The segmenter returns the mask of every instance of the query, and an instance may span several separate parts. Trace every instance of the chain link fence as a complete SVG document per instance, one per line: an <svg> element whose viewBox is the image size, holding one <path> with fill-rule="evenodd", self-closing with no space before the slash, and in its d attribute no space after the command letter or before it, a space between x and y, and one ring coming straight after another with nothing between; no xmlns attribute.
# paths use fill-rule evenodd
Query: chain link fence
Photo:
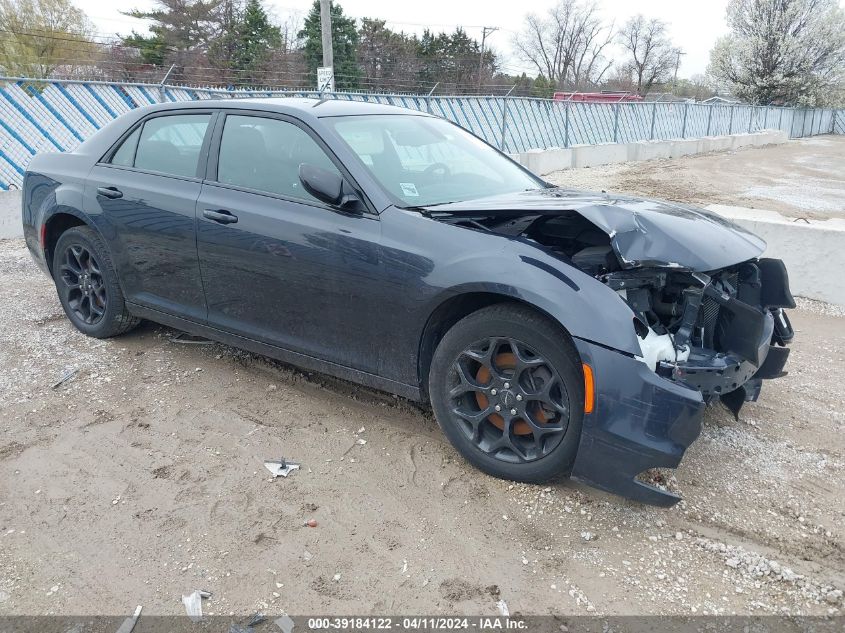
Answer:
<svg viewBox="0 0 845 633"><path fill-rule="evenodd" d="M227 98L262 97L299 97L330 98L383 103L431 113L453 121L506 152L516 153L533 149L724 135L774 129L786 131L793 138L832 133L845 134L845 110L791 108L674 102L649 102L601 104L512 97L445 96L362 93L336 93L228 90L155 84L36 80L0 77L0 189L20 187L23 174L32 156L38 152L71 150L110 121L135 108L158 103Z"/></svg>

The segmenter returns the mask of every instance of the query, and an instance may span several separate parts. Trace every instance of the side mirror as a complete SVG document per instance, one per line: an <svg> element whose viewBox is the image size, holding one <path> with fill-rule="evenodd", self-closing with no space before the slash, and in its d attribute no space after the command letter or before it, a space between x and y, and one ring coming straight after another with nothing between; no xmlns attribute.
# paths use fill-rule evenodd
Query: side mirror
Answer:
<svg viewBox="0 0 845 633"><path fill-rule="evenodd" d="M349 191L349 187L341 176L334 172L303 162L299 167L299 179L306 191L311 195L322 202L348 212L360 212L361 202L356 194Z"/></svg>

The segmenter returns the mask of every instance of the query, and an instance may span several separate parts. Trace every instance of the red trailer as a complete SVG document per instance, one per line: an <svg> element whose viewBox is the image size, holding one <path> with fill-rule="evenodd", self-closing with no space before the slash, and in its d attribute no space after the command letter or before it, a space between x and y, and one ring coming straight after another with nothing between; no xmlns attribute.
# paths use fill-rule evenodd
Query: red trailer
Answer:
<svg viewBox="0 0 845 633"><path fill-rule="evenodd" d="M643 97L639 94L627 92L554 92L554 100L595 103L639 102L643 101Z"/></svg>

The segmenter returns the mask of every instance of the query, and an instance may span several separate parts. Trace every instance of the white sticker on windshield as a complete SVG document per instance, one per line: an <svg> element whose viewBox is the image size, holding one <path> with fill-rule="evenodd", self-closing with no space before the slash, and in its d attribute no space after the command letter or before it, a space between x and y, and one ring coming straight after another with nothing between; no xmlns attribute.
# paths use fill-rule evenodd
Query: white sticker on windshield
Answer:
<svg viewBox="0 0 845 633"><path fill-rule="evenodd" d="M419 195L416 187L414 183L399 183L403 193L405 196L409 196L418 197Z"/></svg>

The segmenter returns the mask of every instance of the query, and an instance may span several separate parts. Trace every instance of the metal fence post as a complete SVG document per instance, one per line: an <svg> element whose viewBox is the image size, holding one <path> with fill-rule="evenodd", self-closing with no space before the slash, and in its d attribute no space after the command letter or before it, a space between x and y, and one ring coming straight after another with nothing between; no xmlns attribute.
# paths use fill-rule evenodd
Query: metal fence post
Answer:
<svg viewBox="0 0 845 633"><path fill-rule="evenodd" d="M710 104L709 110L708 113L707 128L705 136L709 136L710 134L712 117L713 109L715 106L714 104Z"/></svg>
<svg viewBox="0 0 845 633"><path fill-rule="evenodd" d="M618 144L618 135L619 113L619 101L614 104L614 121L613 142Z"/></svg>
<svg viewBox="0 0 845 633"><path fill-rule="evenodd" d="M810 136L814 136L814 130L815 112L815 108L812 109L811 117Z"/></svg>
<svg viewBox="0 0 845 633"><path fill-rule="evenodd" d="M685 101L684 108L682 126L681 134L681 138L684 139L686 130L689 105L689 103Z"/></svg>
<svg viewBox="0 0 845 633"><path fill-rule="evenodd" d="M432 89L429 92L426 98L426 103L427 113L431 115L431 98L433 93L439 85L439 82L436 82Z"/></svg>
<svg viewBox="0 0 845 633"><path fill-rule="evenodd" d="M504 102L502 119L501 142L500 150L504 152L506 149L507 143L506 139L507 121L508 109L510 97L511 94L516 87L515 83L506 94L504 98Z"/></svg>
<svg viewBox="0 0 845 633"><path fill-rule="evenodd" d="M500 150L504 152L505 150L506 141L505 137L506 133L507 125L508 103L509 101L508 97L504 97L503 111L502 118L501 133Z"/></svg>
<svg viewBox="0 0 845 633"><path fill-rule="evenodd" d="M159 91L160 99L163 103L166 99L165 88L166 82L175 67L175 64L171 64L171 65L159 84Z"/></svg>
<svg viewBox="0 0 845 633"><path fill-rule="evenodd" d="M654 135L656 115L656 111L657 101L653 102L651 123L650 136L650 140L654 140Z"/></svg>
<svg viewBox="0 0 845 633"><path fill-rule="evenodd" d="M728 135L732 135L732 124L733 122L735 105L731 104L730 106L729 123Z"/></svg>
<svg viewBox="0 0 845 633"><path fill-rule="evenodd" d="M565 126L564 145L565 149L569 147L569 143L570 123L569 119L570 117L570 102L568 99L565 103Z"/></svg>

